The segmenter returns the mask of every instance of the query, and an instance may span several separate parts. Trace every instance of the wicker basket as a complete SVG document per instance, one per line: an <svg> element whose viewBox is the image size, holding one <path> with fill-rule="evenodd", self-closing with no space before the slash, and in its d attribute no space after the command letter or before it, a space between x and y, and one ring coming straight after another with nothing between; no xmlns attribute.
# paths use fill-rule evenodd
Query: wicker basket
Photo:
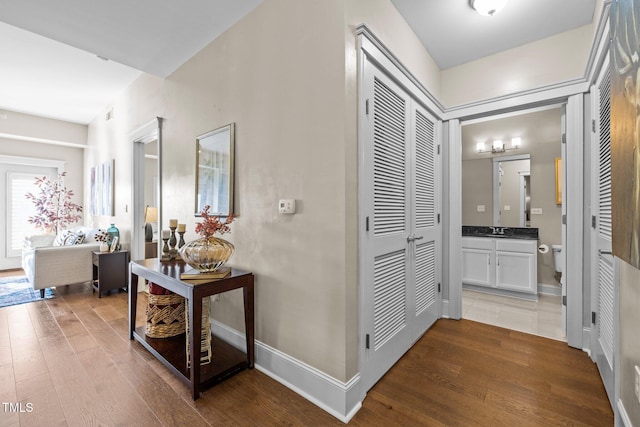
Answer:
<svg viewBox="0 0 640 427"><path fill-rule="evenodd" d="M200 359L201 365L210 363L212 359L211 336L211 329L210 314L211 300L209 296L202 299L202 315L201 338ZM190 367L190 356L189 349L190 351L189 334L189 326L187 320L186 327L186 337L187 335L186 343L187 367ZM189 316L186 312L185 319Z"/></svg>
<svg viewBox="0 0 640 427"><path fill-rule="evenodd" d="M148 306L146 314L146 326L145 331L146 335L152 338L166 338L171 337L185 333L185 298L173 293L166 295L160 295L149 293Z"/></svg>

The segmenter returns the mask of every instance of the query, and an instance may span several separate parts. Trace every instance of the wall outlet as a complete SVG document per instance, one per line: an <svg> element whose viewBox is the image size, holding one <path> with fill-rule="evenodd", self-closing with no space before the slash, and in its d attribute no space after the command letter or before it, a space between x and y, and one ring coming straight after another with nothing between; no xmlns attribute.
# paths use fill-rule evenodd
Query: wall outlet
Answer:
<svg viewBox="0 0 640 427"><path fill-rule="evenodd" d="M485 205L477 205L477 212L485 212Z"/></svg>
<svg viewBox="0 0 640 427"><path fill-rule="evenodd" d="M534 215L541 215L542 213L542 208L532 208L531 210L531 214Z"/></svg>
<svg viewBox="0 0 640 427"><path fill-rule="evenodd" d="M640 404L640 367L637 365L635 365L635 370L634 368L635 376L635 393L637 398Z"/></svg>
<svg viewBox="0 0 640 427"><path fill-rule="evenodd" d="M510 205L505 205L504 207L504 211L510 211Z"/></svg>

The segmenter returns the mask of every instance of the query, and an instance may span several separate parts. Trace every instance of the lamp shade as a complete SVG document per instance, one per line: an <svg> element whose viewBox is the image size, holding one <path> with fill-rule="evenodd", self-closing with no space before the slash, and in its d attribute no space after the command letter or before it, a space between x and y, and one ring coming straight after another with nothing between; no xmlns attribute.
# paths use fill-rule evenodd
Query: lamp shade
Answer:
<svg viewBox="0 0 640 427"><path fill-rule="evenodd" d="M154 223L158 222L158 208L156 207L147 206L145 209L145 217L144 219L146 223Z"/></svg>

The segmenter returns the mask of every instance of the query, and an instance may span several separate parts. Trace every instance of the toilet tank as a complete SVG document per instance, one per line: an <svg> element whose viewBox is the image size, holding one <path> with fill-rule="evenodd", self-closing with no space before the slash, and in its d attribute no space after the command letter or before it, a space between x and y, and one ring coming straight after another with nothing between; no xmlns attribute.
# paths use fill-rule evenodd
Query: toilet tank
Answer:
<svg viewBox="0 0 640 427"><path fill-rule="evenodd" d="M553 258L554 268L556 272L561 273L562 271L562 246L560 245L552 245Z"/></svg>

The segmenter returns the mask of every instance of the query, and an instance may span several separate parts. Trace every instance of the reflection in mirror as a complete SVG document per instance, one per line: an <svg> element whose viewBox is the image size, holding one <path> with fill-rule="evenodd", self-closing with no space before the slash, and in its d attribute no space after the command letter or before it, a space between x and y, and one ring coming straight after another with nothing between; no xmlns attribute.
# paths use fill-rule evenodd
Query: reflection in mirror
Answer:
<svg viewBox="0 0 640 427"><path fill-rule="evenodd" d="M234 149L234 122L228 125L197 137L196 152L196 161L197 165L196 178L196 198L195 205L197 217L206 205L210 205L210 215L226 216L233 213Z"/></svg>
<svg viewBox="0 0 640 427"><path fill-rule="evenodd" d="M518 155L520 156L499 157L493 158L493 175L494 189L493 202L494 218L493 225L497 226L516 227L530 227L530 186L528 183L530 175L530 159L529 155Z"/></svg>

